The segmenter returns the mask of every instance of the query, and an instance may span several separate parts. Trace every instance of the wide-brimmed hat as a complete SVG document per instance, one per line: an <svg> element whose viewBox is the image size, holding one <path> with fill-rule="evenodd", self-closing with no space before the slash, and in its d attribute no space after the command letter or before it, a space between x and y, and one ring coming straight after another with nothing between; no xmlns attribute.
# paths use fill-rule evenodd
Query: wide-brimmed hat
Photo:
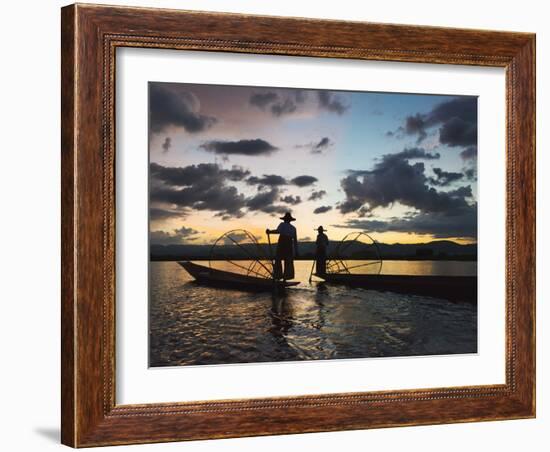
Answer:
<svg viewBox="0 0 550 452"><path fill-rule="evenodd" d="M295 221L296 219L292 217L291 213L290 212L286 212L284 216L279 218L282 220Z"/></svg>
<svg viewBox="0 0 550 452"><path fill-rule="evenodd" d="M316 230L319 232L325 232L328 231L324 229L323 226L319 226Z"/></svg>

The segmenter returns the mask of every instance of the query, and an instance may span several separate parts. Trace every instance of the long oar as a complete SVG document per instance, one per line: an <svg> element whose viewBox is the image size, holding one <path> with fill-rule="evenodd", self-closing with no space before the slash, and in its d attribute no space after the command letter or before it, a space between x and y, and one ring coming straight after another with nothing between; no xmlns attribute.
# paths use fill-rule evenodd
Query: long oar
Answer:
<svg viewBox="0 0 550 452"><path fill-rule="evenodd" d="M312 281L313 270L315 265L315 260L313 260L311 269L309 279L309 283L313 282Z"/></svg>
<svg viewBox="0 0 550 452"><path fill-rule="evenodd" d="M269 253L272 265L272 269L273 289L276 295L277 292L277 286L275 276L275 263L273 255L271 242L269 233L267 233L267 236L269 248Z"/></svg>
<svg viewBox="0 0 550 452"><path fill-rule="evenodd" d="M271 234L267 233L267 236L269 248L269 252L270 258L273 268L272 274L274 274L274 259L273 255L271 242L270 239L270 235Z"/></svg>

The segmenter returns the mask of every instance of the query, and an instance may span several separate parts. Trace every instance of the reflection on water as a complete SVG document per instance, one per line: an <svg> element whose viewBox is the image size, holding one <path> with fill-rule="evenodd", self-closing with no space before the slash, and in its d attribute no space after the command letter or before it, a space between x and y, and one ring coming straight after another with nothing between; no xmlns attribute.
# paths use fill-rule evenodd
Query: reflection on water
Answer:
<svg viewBox="0 0 550 452"><path fill-rule="evenodd" d="M475 353L477 349L477 307L473 304L460 304L432 298L348 288L318 282L308 283L311 261L297 261L295 278L303 283L288 291L285 297L275 297L268 293L248 293L212 288L196 285L188 274L176 262L151 262L150 267L150 366L164 366L287 361L318 359L381 357L442 354ZM422 261L384 261L382 273L400 274L476 275L476 262Z"/></svg>

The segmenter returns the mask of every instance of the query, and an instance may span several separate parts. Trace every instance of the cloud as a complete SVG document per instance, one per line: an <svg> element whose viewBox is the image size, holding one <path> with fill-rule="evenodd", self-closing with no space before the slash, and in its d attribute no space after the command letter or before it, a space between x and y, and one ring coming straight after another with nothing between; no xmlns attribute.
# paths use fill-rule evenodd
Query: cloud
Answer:
<svg viewBox="0 0 550 452"><path fill-rule="evenodd" d="M324 152L326 150L334 145L334 143L327 137L323 137L320 141L312 146L311 152L314 154L320 154Z"/></svg>
<svg viewBox="0 0 550 452"><path fill-rule="evenodd" d="M432 213L422 212L402 218L396 218L386 221L363 219L353 219L342 224L334 225L338 227L361 230L372 232L399 232L421 234L429 234L436 238L453 238L457 237L477 239L477 204L470 206L466 206L454 212L452 216L444 213Z"/></svg>
<svg viewBox="0 0 550 452"><path fill-rule="evenodd" d="M463 178L463 173L455 172L448 172L436 167L432 169L436 176L435 178L432 177L428 178L429 183L433 185L440 186L447 186Z"/></svg>
<svg viewBox="0 0 550 452"><path fill-rule="evenodd" d="M260 211L271 214L275 213L284 214L288 209L281 205L277 205L273 204L280 198L280 193L279 189L275 187L268 191L261 192L250 198L246 202L246 207L251 211Z"/></svg>
<svg viewBox="0 0 550 452"><path fill-rule="evenodd" d="M394 132L390 131L386 132L386 136L399 136L403 133L417 136L417 143L421 143L428 135L427 130L434 127L439 126L439 143L452 147L457 147L468 146L477 144L477 98L473 96L460 96L443 102L437 105L429 112L425 114L417 113L406 118L404 125L400 127Z"/></svg>
<svg viewBox="0 0 550 452"><path fill-rule="evenodd" d="M191 92L185 90L175 85L152 83L149 86L149 109L150 127L152 132L158 133L170 126L180 127L190 133L198 133L207 130L217 123L217 119L200 113L200 103L197 97Z"/></svg>
<svg viewBox="0 0 550 452"><path fill-rule="evenodd" d="M321 206L316 208L315 208L313 212L315 214L320 214L325 213L331 210L332 210L332 206Z"/></svg>
<svg viewBox="0 0 550 452"><path fill-rule="evenodd" d="M264 92L254 93L250 96L249 101L250 105L256 106L261 109L265 109L268 105L278 100L278 96L277 93L271 91L269 92Z"/></svg>
<svg viewBox="0 0 550 452"><path fill-rule="evenodd" d="M325 111L341 115L349 109L349 105L343 102L341 96L333 92L324 90L316 91L316 102L306 102L309 96L307 90L297 89L271 89L273 90L255 92L250 95L249 100L250 105L259 109L270 113L277 118L296 113L304 110Z"/></svg>
<svg viewBox="0 0 550 452"><path fill-rule="evenodd" d="M476 159L477 157L478 149L477 151L477 146L470 146L461 151L460 155L463 160L469 160Z"/></svg>
<svg viewBox="0 0 550 452"><path fill-rule="evenodd" d="M246 139L235 141L217 141L217 140L205 142L198 147L201 149L218 154L229 155L233 155L237 154L251 156L268 155L279 149L263 139L256 138L258 139Z"/></svg>
<svg viewBox="0 0 550 452"><path fill-rule="evenodd" d="M306 90L300 89L293 89L294 98L296 102L297 103L299 104L303 103L307 100L308 96L308 92Z"/></svg>
<svg viewBox="0 0 550 452"><path fill-rule="evenodd" d="M461 151L460 155L465 165L463 169L464 174L467 180L472 181L477 181L477 158L478 150L477 146L470 146Z"/></svg>
<svg viewBox="0 0 550 452"><path fill-rule="evenodd" d="M319 108L326 111L340 115L344 114L349 108L349 105L344 104L339 96L329 91L321 90L317 91Z"/></svg>
<svg viewBox="0 0 550 452"><path fill-rule="evenodd" d="M295 205L300 204L302 201L300 196L286 195L288 196L282 197L281 196L280 201L286 203L286 204Z"/></svg>
<svg viewBox="0 0 550 452"><path fill-rule="evenodd" d="M151 221L162 220L170 218L176 218L178 217L183 218L187 216L188 212L186 209L161 208L161 207L149 207L149 218Z"/></svg>
<svg viewBox="0 0 550 452"><path fill-rule="evenodd" d="M225 170L214 164L202 164L183 167L165 167L155 163L150 163L151 187L150 194L152 202L164 205L168 204L174 208L191 208L199 210L209 210L217 212L233 217L241 217L244 213L240 210L247 204L244 195L240 194L235 187L227 185L228 180L233 181L242 180L250 173L239 167L233 167L229 170Z"/></svg>
<svg viewBox="0 0 550 452"><path fill-rule="evenodd" d="M300 89L283 89L276 91L257 92L252 94L249 99L250 105L254 106L264 111L270 111L273 116L279 117L291 114L297 111L300 104L304 103L307 97L307 92Z"/></svg>
<svg viewBox="0 0 550 452"><path fill-rule="evenodd" d="M439 138L441 143L452 147L459 146L466 146L478 143L477 142L477 123L468 122L458 117L453 117L442 125L440 129L440 136Z"/></svg>
<svg viewBox="0 0 550 452"><path fill-rule="evenodd" d="M404 129L407 134L411 135L418 134L417 144L424 140L427 136L426 127L428 127L426 121L422 115L416 114L417 115L407 117L405 123Z"/></svg>
<svg viewBox="0 0 550 452"><path fill-rule="evenodd" d="M221 170L221 174L225 176L228 179L232 181L241 181L245 179L246 177L250 175L250 171L234 164L230 170Z"/></svg>
<svg viewBox="0 0 550 452"><path fill-rule="evenodd" d="M295 102L288 97L280 102L276 103L271 106L271 111L273 115L277 117L293 113L297 110L297 106Z"/></svg>
<svg viewBox="0 0 550 452"><path fill-rule="evenodd" d="M312 191L308 199L309 200L313 201L322 199L326 194L327 192L324 190L320 190L318 191Z"/></svg>
<svg viewBox="0 0 550 452"><path fill-rule="evenodd" d="M171 137L166 137L162 145L163 152L168 152L171 147Z"/></svg>
<svg viewBox="0 0 550 452"><path fill-rule="evenodd" d="M306 175L302 175L294 178L289 181L293 184L299 187L303 187L311 185L317 182L318 180L317 178L312 176Z"/></svg>
<svg viewBox="0 0 550 452"><path fill-rule="evenodd" d="M182 244L187 242L194 241L198 239L201 232L192 228L188 228L183 226L178 229L174 229L172 232L168 232L160 230L151 231L149 235L150 243L153 244L159 245Z"/></svg>
<svg viewBox="0 0 550 452"><path fill-rule="evenodd" d="M477 179L477 171L475 167L470 167L472 168L466 168L464 171L464 173L466 177L469 181L476 181Z"/></svg>
<svg viewBox="0 0 550 452"><path fill-rule="evenodd" d="M312 154L322 154L333 146L334 142L328 137L322 137L319 141L296 145L295 148L305 148L309 149Z"/></svg>
<svg viewBox="0 0 550 452"><path fill-rule="evenodd" d="M264 174L262 177L252 176L246 179L247 184L252 185L258 185L260 188L266 186L272 187L275 186L280 186L288 184L288 181L284 177L277 175L273 174L269 175Z"/></svg>
<svg viewBox="0 0 550 452"><path fill-rule="evenodd" d="M387 154L383 157L388 162L395 160L407 159L421 159L432 160L441 158L439 153L427 152L424 148L414 147L412 148L406 148L398 153L391 154Z"/></svg>
<svg viewBox="0 0 550 452"><path fill-rule="evenodd" d="M373 170L353 171L341 181L341 186L347 198L338 205L339 210L345 214L362 209L367 212L378 207L388 207L397 202L403 205L417 209L424 212L448 212L469 206L464 197L450 192L438 191L429 185L429 181L425 173L425 166L423 162L412 163L408 160L417 159L431 159L436 158L434 154L430 154L418 148L411 148L395 154L385 154L374 166Z"/></svg>
<svg viewBox="0 0 550 452"><path fill-rule="evenodd" d="M305 187L315 183L319 180L313 176L305 175L297 176L289 181L282 176L273 174L265 174L261 177L251 176L246 179L247 184L252 185L258 185L258 188L261 189L265 187L277 187L291 184L300 187Z"/></svg>

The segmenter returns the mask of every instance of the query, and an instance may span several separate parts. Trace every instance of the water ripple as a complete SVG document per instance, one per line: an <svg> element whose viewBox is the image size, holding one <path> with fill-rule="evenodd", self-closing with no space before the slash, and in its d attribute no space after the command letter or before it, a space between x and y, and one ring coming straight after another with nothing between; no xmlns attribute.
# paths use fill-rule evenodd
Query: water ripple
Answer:
<svg viewBox="0 0 550 452"><path fill-rule="evenodd" d="M150 366L164 366L288 361L320 359L381 357L465 353L475 353L477 349L477 318L475 305L452 303L444 300L360 289L352 289L320 283L307 284L310 262L297 262L297 276L304 283L281 298L276 298L269 294L258 294L203 287L195 284L184 270L175 262L155 262L151 264L150 331Z"/></svg>

